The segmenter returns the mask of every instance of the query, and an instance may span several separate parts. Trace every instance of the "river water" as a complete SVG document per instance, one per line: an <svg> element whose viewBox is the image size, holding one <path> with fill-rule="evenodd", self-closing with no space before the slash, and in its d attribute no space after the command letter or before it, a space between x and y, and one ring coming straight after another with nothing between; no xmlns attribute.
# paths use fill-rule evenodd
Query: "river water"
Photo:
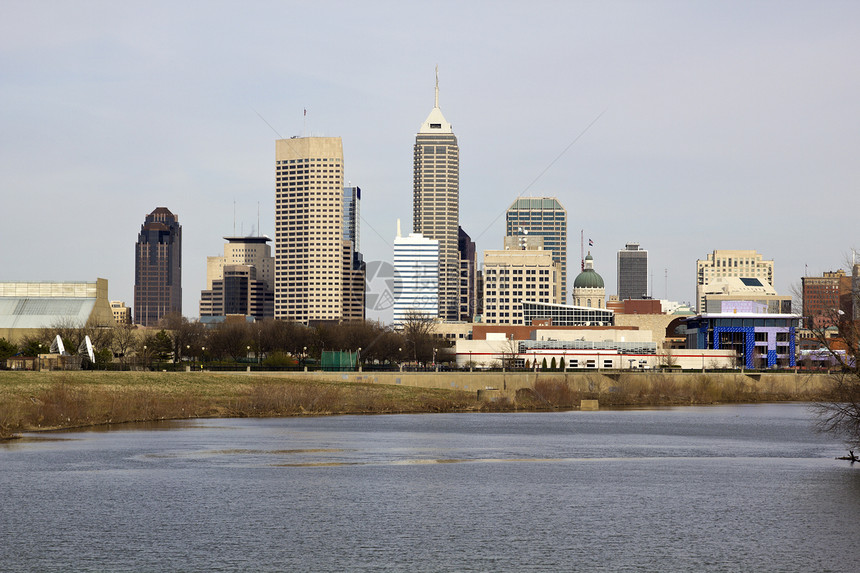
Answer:
<svg viewBox="0 0 860 573"><path fill-rule="evenodd" d="M802 404L775 404L590 412L408 415L265 419L218 419L117 426L109 430L35 434L0 446L0 571L559 571L858 571L860 468L833 459L845 451L839 442L811 431L811 412Z"/></svg>

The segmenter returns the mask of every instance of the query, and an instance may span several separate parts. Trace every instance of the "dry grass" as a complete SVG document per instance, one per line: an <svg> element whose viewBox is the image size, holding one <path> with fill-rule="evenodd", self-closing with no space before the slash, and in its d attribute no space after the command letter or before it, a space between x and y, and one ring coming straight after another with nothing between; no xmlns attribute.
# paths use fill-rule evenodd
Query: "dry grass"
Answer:
<svg viewBox="0 0 860 573"><path fill-rule="evenodd" d="M39 373L0 372L0 437L9 437L20 431L74 427L122 422L203 417L255 417L318 414L432 412L469 410L480 408L473 394L457 391L361 384L300 381L281 378L192 373L43 372Z"/></svg>
<svg viewBox="0 0 860 573"><path fill-rule="evenodd" d="M565 408L572 408L579 405L580 397L580 392L573 390L564 379L549 378L547 379L540 379L536 381L533 388L534 392L533 398L536 407Z"/></svg>
<svg viewBox="0 0 860 573"><path fill-rule="evenodd" d="M601 405L614 406L666 405L767 402L793 400L814 401L821 398L817 392L791 392L784 387L777 387L771 382L763 383L746 376L737 374L698 374L683 378L673 374L663 374L655 373L647 376L623 374L612 384L597 391L584 390L579 393L582 399L599 399Z"/></svg>
<svg viewBox="0 0 860 573"><path fill-rule="evenodd" d="M533 387L517 390L516 398L480 403L472 392L402 386L304 380L282 377L210 373L112 372L20 372L0 371L0 439L22 431L138 421L203 417L251 417L363 413L411 413L426 412L540 410L577 408L581 399L598 399L602 406L632 406L731 403L788 400L821 400L823 387L804 377L778 387L770 380L759 381L743 375L728 374L681 376L675 374L621 375L616 379L595 375L573 377L557 376L541 377Z"/></svg>

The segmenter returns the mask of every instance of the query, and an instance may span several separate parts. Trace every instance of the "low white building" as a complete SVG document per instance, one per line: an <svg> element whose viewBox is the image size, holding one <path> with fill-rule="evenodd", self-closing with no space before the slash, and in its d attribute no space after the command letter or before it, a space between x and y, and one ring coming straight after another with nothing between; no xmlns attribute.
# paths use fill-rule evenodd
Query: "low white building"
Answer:
<svg viewBox="0 0 860 573"><path fill-rule="evenodd" d="M672 365L686 369L717 368L733 368L736 364L736 353L732 350L669 350L658 348L652 337L652 332L645 330L547 330L534 331L534 339L526 340L506 339L503 334L487 334L487 340L456 340L456 365L460 368L523 368L542 369L545 361L548 368L554 365L560 370L583 369L649 369Z"/></svg>

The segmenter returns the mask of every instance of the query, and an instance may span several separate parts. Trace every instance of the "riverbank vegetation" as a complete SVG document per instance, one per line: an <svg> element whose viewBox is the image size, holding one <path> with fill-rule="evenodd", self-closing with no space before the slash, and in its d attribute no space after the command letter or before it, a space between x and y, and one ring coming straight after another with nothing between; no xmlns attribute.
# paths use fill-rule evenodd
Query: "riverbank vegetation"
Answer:
<svg viewBox="0 0 860 573"><path fill-rule="evenodd" d="M269 377L250 377L226 374L200 373L126 372L82 372L0 372L0 438L7 438L23 431L55 429L139 421L209 417L259 417L309 415L403 413L464 411L481 408L473 394L457 391L382 385L341 383Z"/></svg>
<svg viewBox="0 0 860 573"><path fill-rule="evenodd" d="M312 377L200 372L106 372L102 371L46 372L0 371L0 438L7 438L21 432L129 422L208 417L258 417L349 414L410 413L477 411L546 411L578 408L581 400L599 400L601 407L657 406L797 400L816 401L826 398L819 385L810 383L777 384L753 381L745 376L700 374L688 377L668 374L625 374L616 379L594 375L541 377L530 387L503 392L489 401L479 401L476 393L461 390L425 388L412 386L322 380Z"/></svg>

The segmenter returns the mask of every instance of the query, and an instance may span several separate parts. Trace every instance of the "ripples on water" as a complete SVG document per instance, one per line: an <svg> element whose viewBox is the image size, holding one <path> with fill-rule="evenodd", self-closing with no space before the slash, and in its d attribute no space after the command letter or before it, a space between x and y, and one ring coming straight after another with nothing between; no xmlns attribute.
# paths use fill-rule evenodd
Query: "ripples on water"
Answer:
<svg viewBox="0 0 860 573"><path fill-rule="evenodd" d="M811 431L809 413L803 405L775 405L531 414L457 414L193 421L172 423L169 431L124 426L109 432L74 432L53 434L0 446L0 571L183 571L286 570L497 571L542 570L669 571L849 571L860 534L856 513L860 507L860 469L832 459L843 452L841 444Z"/></svg>

